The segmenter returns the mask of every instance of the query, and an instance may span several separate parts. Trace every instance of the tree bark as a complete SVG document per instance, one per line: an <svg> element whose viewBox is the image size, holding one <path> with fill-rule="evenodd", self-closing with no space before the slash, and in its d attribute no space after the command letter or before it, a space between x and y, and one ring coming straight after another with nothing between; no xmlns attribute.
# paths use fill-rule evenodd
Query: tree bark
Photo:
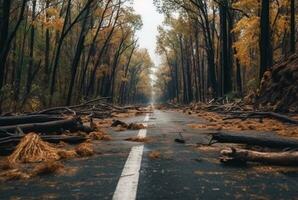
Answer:
<svg viewBox="0 0 298 200"><path fill-rule="evenodd" d="M266 70L271 68L273 63L273 58L271 42L270 14L270 1L268 0L262 0L261 9L260 29L261 30L260 39L260 63L259 80L261 80Z"/></svg>
<svg viewBox="0 0 298 200"><path fill-rule="evenodd" d="M237 133L237 134L218 132L220 133L213 133L212 136L212 140L217 142L224 143L234 143L241 144L254 145L273 148L281 149L284 148L298 148L298 140L292 139L291 139L284 137L273 136L269 139L268 136L260 136L244 134Z"/></svg>
<svg viewBox="0 0 298 200"><path fill-rule="evenodd" d="M286 152L262 152L249 150L232 148L230 149L222 150L221 153L222 157L221 158L221 162L226 163L233 161L248 162L255 162L267 164L279 165L283 165L287 166L289 165L293 165L297 166L298 164L298 152L296 151L290 152L292 151Z"/></svg>
<svg viewBox="0 0 298 200"><path fill-rule="evenodd" d="M295 12L296 14L295 9L295 0L291 0L291 6L290 4L291 8L290 15L291 15L290 20L290 46L291 52L293 55L296 51L296 34L295 29L296 25Z"/></svg>

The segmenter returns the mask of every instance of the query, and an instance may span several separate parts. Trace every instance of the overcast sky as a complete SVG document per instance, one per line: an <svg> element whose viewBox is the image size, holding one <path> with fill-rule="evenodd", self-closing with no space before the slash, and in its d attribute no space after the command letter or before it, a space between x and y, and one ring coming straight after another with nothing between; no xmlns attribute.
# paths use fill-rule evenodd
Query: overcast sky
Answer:
<svg viewBox="0 0 298 200"><path fill-rule="evenodd" d="M163 21L163 15L157 12L156 8L153 3L153 0L134 0L134 4L133 6L137 14L140 14L142 18L143 23L143 27L142 30L137 33L138 39L139 37L139 42L140 48L144 48L148 49L149 52L152 60L157 66L160 62L160 58L158 56L155 52L156 46L156 37L158 33L157 30L158 25L161 25Z"/></svg>

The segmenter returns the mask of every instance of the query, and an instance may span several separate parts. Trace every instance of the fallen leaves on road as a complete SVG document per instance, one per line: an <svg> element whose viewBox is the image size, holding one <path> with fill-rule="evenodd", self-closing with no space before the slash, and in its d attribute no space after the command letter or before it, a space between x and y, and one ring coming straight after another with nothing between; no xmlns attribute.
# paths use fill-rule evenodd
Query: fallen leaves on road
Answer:
<svg viewBox="0 0 298 200"><path fill-rule="evenodd" d="M161 154L159 151L151 151L148 155L150 159L156 159L160 158Z"/></svg>
<svg viewBox="0 0 298 200"><path fill-rule="evenodd" d="M139 142L143 142L143 143L151 141L150 138L146 137L141 137L135 136L137 137L130 137L125 139L126 141Z"/></svg>
<svg viewBox="0 0 298 200"><path fill-rule="evenodd" d="M112 140L112 137L105 132L100 130L98 131L89 133L88 138L94 140L99 140L108 141Z"/></svg>
<svg viewBox="0 0 298 200"><path fill-rule="evenodd" d="M28 179L35 176L43 174L48 174L52 173L61 172L64 168L63 164L57 160L79 157L77 156L84 157L94 155L94 151L92 143L85 142L77 146L73 149L65 149L68 147L67 144L63 144L53 145L46 142L41 139L38 135L34 133L30 133L22 138L21 142L18 145L13 153L9 156L1 160L0 165L0 179L1 181L21 179ZM103 141L109 139L108 135L104 135ZM23 165L24 162L27 165Z"/></svg>
<svg viewBox="0 0 298 200"><path fill-rule="evenodd" d="M94 122L95 125L97 129L104 128L109 128L111 125L113 121L112 119L103 119L101 120L96 120L96 122Z"/></svg>
<svg viewBox="0 0 298 200"><path fill-rule="evenodd" d="M266 131L270 132L272 131L276 132L280 135L287 136L298 137L298 131L297 126L293 125L286 124L276 120L272 119L261 119L263 120L255 119L248 119L244 121L240 119L232 119L224 120L224 117L216 113L210 112L206 112L202 111L198 113L198 116L208 121L206 122L208 123L200 124L188 124L189 127L196 129L220 130L240 131L247 130Z"/></svg>
<svg viewBox="0 0 298 200"><path fill-rule="evenodd" d="M91 156L95 153L94 152L93 145L91 143L87 142L83 143L82 143L75 148L76 153L80 156L82 157Z"/></svg>
<svg viewBox="0 0 298 200"><path fill-rule="evenodd" d="M146 128L143 124L133 123L128 124L122 121L118 120L114 120L112 124L111 123L111 127L114 127L114 130L117 131L124 131L128 129L131 130L137 130Z"/></svg>

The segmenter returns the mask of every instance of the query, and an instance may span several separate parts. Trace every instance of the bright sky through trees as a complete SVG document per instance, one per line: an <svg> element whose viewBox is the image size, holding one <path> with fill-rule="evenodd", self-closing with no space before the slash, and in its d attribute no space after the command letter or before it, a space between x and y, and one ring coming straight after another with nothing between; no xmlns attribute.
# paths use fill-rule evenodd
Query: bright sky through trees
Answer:
<svg viewBox="0 0 298 200"><path fill-rule="evenodd" d="M153 0L135 0L133 6L137 14L141 15L143 23L143 28L137 34L139 41L140 47L148 49L149 52L153 62L154 62L156 66L158 66L160 62L160 60L159 56L155 53L156 43L156 37L158 34L157 27L162 24L163 20L163 15L157 12L156 8L153 4Z"/></svg>

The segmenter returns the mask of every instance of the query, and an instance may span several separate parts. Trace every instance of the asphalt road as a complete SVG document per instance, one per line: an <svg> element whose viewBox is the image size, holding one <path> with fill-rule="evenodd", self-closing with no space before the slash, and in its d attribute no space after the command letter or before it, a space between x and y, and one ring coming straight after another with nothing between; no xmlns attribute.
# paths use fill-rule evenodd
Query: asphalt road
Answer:
<svg viewBox="0 0 298 200"><path fill-rule="evenodd" d="M190 129L186 124L197 123L204 123L204 121L196 117L170 111L162 111L156 110L149 116L147 132L147 136L151 141L145 144L141 143L124 141L126 138L137 135L139 131L110 132L114 140L107 142L96 142L96 155L88 158L63 161L65 165L71 169L69 173L62 175L51 175L35 178L28 181L12 181L0 184L0 199L112 199L126 162L131 151L132 147L144 145L140 167L138 179L136 185L136 198L141 200L168 199L298 199L298 169L287 169L276 167L251 165L239 167L229 167L221 165L218 160L218 149L200 148L195 147L196 143L208 143L209 136L198 130ZM127 119L126 122L135 122L142 123L145 115ZM182 144L174 142L180 132L185 139L187 144ZM161 157L154 159L150 158L149 154L153 151L159 152Z"/></svg>

